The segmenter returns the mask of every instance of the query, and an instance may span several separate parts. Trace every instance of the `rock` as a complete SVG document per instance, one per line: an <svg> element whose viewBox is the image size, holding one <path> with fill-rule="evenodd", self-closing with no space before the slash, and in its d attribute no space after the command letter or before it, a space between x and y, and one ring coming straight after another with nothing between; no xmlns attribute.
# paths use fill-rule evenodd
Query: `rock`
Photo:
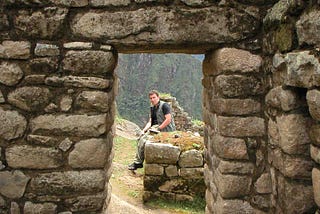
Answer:
<svg viewBox="0 0 320 214"><path fill-rule="evenodd" d="M171 177L178 176L178 170L176 166L177 165L170 165L166 167L165 168L165 172L166 176Z"/></svg>
<svg viewBox="0 0 320 214"><path fill-rule="evenodd" d="M310 113L313 118L314 119L320 121L320 91L316 89L312 90L309 90L307 93L307 101Z"/></svg>
<svg viewBox="0 0 320 214"><path fill-rule="evenodd" d="M99 194L95 195L92 195L82 196L71 198L69 198L65 200L66 206L67 207L73 212L88 212L101 211L102 207L103 203L104 205L105 198L103 194Z"/></svg>
<svg viewBox="0 0 320 214"><path fill-rule="evenodd" d="M31 120L30 124L32 133L36 134L39 132L45 132L49 134L64 134L80 136L93 137L98 137L106 132L106 114L89 116L87 115L52 115L46 114L48 115L42 115L35 118Z"/></svg>
<svg viewBox="0 0 320 214"><path fill-rule="evenodd" d="M0 197L0 207L5 207L6 202L5 201L1 195Z"/></svg>
<svg viewBox="0 0 320 214"><path fill-rule="evenodd" d="M14 26L18 35L23 36L34 37L44 39L52 39L58 36L61 36L61 32L63 27L63 24L67 15L68 11L67 9L55 7L46 7L42 10L19 10L19 12L14 18Z"/></svg>
<svg viewBox="0 0 320 214"><path fill-rule="evenodd" d="M130 0L91 0L91 5L95 7L104 6L127 6L131 3Z"/></svg>
<svg viewBox="0 0 320 214"><path fill-rule="evenodd" d="M276 122L275 122L271 119L269 119L268 124L268 133L269 139L268 139L270 144L273 145L279 145L280 138L279 133L278 127Z"/></svg>
<svg viewBox="0 0 320 214"><path fill-rule="evenodd" d="M69 138L65 138L59 145L59 149L60 149L65 152L69 150L73 144L73 143Z"/></svg>
<svg viewBox="0 0 320 214"><path fill-rule="evenodd" d="M62 155L58 149L54 148L50 148L36 147L25 145L15 146L6 149L6 158L9 166L13 168L17 168L38 169L50 169L60 167L63 163L63 159Z"/></svg>
<svg viewBox="0 0 320 214"><path fill-rule="evenodd" d="M13 170L15 171L0 171L0 181L1 179L0 186L0 193L4 196L11 199L18 199L22 197L23 197L27 185L30 179L28 176L27 176L22 172L18 170Z"/></svg>
<svg viewBox="0 0 320 214"><path fill-rule="evenodd" d="M22 136L26 130L27 124L26 118L18 113L17 111L7 111L0 108L0 134L1 138L8 140L10 140L18 138Z"/></svg>
<svg viewBox="0 0 320 214"><path fill-rule="evenodd" d="M105 75L108 73L112 73L114 69L115 65L115 58L112 52L98 51L93 50L75 51L72 50L67 52L64 59L63 60L63 69L69 71L73 74L82 74L80 73L95 74Z"/></svg>
<svg viewBox="0 0 320 214"><path fill-rule="evenodd" d="M28 75L26 76L25 76L24 80L27 84L32 85L44 85L45 81L45 79L46 75Z"/></svg>
<svg viewBox="0 0 320 214"><path fill-rule="evenodd" d="M257 192L257 193L264 194L272 193L272 187L271 178L270 174L266 173L264 173L259 177L254 185Z"/></svg>
<svg viewBox="0 0 320 214"><path fill-rule="evenodd" d="M59 47L55 45L49 44L47 44L37 43L34 52L35 50L35 55L38 56L58 56L60 53Z"/></svg>
<svg viewBox="0 0 320 214"><path fill-rule="evenodd" d="M49 89L40 87L29 87L28 86L24 87L18 88L8 94L8 102L13 105L19 108L27 111L31 111L33 112L42 110L49 104L51 96Z"/></svg>
<svg viewBox="0 0 320 214"><path fill-rule="evenodd" d="M10 214L20 214L21 212L20 213L20 208L18 204L15 202L11 202L10 209Z"/></svg>
<svg viewBox="0 0 320 214"><path fill-rule="evenodd" d="M73 7L83 7L88 5L89 4L89 0L49 0L55 4L64 6Z"/></svg>
<svg viewBox="0 0 320 214"><path fill-rule="evenodd" d="M5 99L2 92L1 91L0 89L0 103L4 103L5 101Z"/></svg>
<svg viewBox="0 0 320 214"><path fill-rule="evenodd" d="M28 200L25 204L24 209L24 214L34 214L35 212L35 211L40 214L56 214L57 212L57 205L56 205L52 203L43 203L39 204L33 203L29 201Z"/></svg>
<svg viewBox="0 0 320 214"><path fill-rule="evenodd" d="M178 160L180 153L180 148L176 146L173 146L169 144L146 142L145 147L145 159L146 163L151 163L170 164L176 164Z"/></svg>
<svg viewBox="0 0 320 214"><path fill-rule="evenodd" d="M27 59L30 57L30 53L31 45L29 42L21 41L3 41L1 45L0 46L0 58L11 59Z"/></svg>
<svg viewBox="0 0 320 214"><path fill-rule="evenodd" d="M14 63L6 62L2 62L0 65L0 83L1 83L8 86L14 86L18 84L23 77L24 73L18 64Z"/></svg>
<svg viewBox="0 0 320 214"><path fill-rule="evenodd" d="M203 172L204 172L203 168L181 168L180 171L179 175L184 178L190 179L199 178L203 178Z"/></svg>
<svg viewBox="0 0 320 214"><path fill-rule="evenodd" d="M224 214L228 214L233 212L236 210L238 214L251 214L255 213L251 205L247 201L238 199L226 200L220 197L218 197L216 202L215 203L213 208L214 212L215 213Z"/></svg>
<svg viewBox="0 0 320 214"><path fill-rule="evenodd" d="M221 160L219 163L218 167L217 169L223 174L234 174L245 175L249 175L253 174L254 168L254 164L250 162L245 162L229 161Z"/></svg>
<svg viewBox="0 0 320 214"><path fill-rule="evenodd" d="M194 167L199 167L203 166L204 162L202 154L200 151L196 150L193 149L193 150L186 151L181 153L178 163L181 168Z"/></svg>
<svg viewBox="0 0 320 214"><path fill-rule="evenodd" d="M218 116L217 121L217 127L220 134L227 137L244 137L263 136L266 134L266 130L265 123L263 118L255 117L228 117Z"/></svg>
<svg viewBox="0 0 320 214"><path fill-rule="evenodd" d="M158 164L145 164L145 174L148 175L156 175L160 176L164 174L164 167Z"/></svg>
<svg viewBox="0 0 320 214"><path fill-rule="evenodd" d="M320 207L320 170L316 168L315 167L312 171L313 190L314 196L314 200L319 207Z"/></svg>
<svg viewBox="0 0 320 214"><path fill-rule="evenodd" d="M320 164L320 149L318 147L311 145L310 152L311 157L316 163Z"/></svg>
<svg viewBox="0 0 320 214"><path fill-rule="evenodd" d="M212 111L221 115L223 114L230 115L245 115L257 113L261 111L261 104L258 102L252 99L229 99L217 98L213 98L211 101L211 111Z"/></svg>
<svg viewBox="0 0 320 214"><path fill-rule="evenodd" d="M53 76L51 77L47 77L45 81L46 84L50 86L54 86L61 87L59 86L68 87L90 88L95 89L106 89L111 87L112 85L112 80L99 78L95 77L83 77L73 76L69 76L61 77Z"/></svg>
<svg viewBox="0 0 320 214"><path fill-rule="evenodd" d="M311 127L309 134L310 138L312 139L312 143L316 145L320 146L320 125L318 124L316 124L312 126Z"/></svg>
<svg viewBox="0 0 320 214"><path fill-rule="evenodd" d="M31 179L30 186L30 191L39 195L47 194L48 195L67 196L71 196L76 195L81 193L84 194L96 193L100 192L104 190L105 182L105 172L102 170L85 170L81 171L70 171L60 172L42 173L37 175Z"/></svg>
<svg viewBox="0 0 320 214"><path fill-rule="evenodd" d="M56 145L57 141L57 139L53 137L38 135L28 135L27 137L27 141L33 144L37 145L54 146Z"/></svg>
<svg viewBox="0 0 320 214"><path fill-rule="evenodd" d="M46 73L53 73L57 71L58 69L58 58L56 57L46 57L42 58L36 58L31 60L30 65L31 69L33 72Z"/></svg>
<svg viewBox="0 0 320 214"><path fill-rule="evenodd" d="M246 160L250 159L249 158L245 141L242 139L232 138L228 138L217 135L216 134L213 138L212 145L211 143L212 148L216 153L216 155L222 158L231 159Z"/></svg>
<svg viewBox="0 0 320 214"><path fill-rule="evenodd" d="M260 72L260 70L262 63L262 59L259 55L254 55L247 51L233 48L223 48L214 52L210 57L206 57L203 63L205 68L203 68L204 74L209 75L218 75L222 73L233 73L237 72L246 73L252 73L252 72L256 73Z"/></svg>
<svg viewBox="0 0 320 214"><path fill-rule="evenodd" d="M73 100L71 96L63 96L60 102L60 109L64 112L65 112L69 111L72 107Z"/></svg>
<svg viewBox="0 0 320 214"><path fill-rule="evenodd" d="M76 99L75 103L80 109L81 107L81 111L87 112L89 111L93 111L108 112L110 108L110 104L113 100L112 101L113 96L109 93L98 91L84 91L80 93Z"/></svg>
<svg viewBox="0 0 320 214"><path fill-rule="evenodd" d="M73 168L103 168L105 165L107 158L108 153L107 150L107 142L103 139L97 139L91 138L93 139L83 140L77 143L75 143L74 148L70 153L68 159L69 165Z"/></svg>
<svg viewBox="0 0 320 214"><path fill-rule="evenodd" d="M320 43L320 40L318 36L320 32L320 22L319 24L320 16L320 12L317 10L313 9L304 13L296 23L296 26L299 44L301 45L305 44L310 45L315 45L319 47Z"/></svg>
<svg viewBox="0 0 320 214"><path fill-rule="evenodd" d="M76 49L80 50L85 49L92 49L93 45L93 43L89 42L70 42L68 43L64 43L63 46L65 49Z"/></svg>

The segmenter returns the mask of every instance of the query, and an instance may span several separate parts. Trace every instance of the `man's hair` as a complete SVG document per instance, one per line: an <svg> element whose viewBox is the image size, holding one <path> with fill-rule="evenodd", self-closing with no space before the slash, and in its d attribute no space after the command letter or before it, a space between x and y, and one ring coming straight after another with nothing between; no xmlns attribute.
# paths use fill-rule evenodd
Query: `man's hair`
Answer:
<svg viewBox="0 0 320 214"><path fill-rule="evenodd" d="M154 95L152 94L156 94L159 98L159 92L156 90L152 90L149 92L149 96Z"/></svg>

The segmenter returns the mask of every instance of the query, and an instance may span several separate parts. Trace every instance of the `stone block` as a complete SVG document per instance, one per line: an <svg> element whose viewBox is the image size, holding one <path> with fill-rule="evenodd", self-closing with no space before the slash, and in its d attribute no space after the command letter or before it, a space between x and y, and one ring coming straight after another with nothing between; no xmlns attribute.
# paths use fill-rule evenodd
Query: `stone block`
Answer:
<svg viewBox="0 0 320 214"><path fill-rule="evenodd" d="M313 119L320 121L320 91L316 89L312 90L309 90L307 93L307 101L309 109L309 112Z"/></svg>
<svg viewBox="0 0 320 214"><path fill-rule="evenodd" d="M217 119L217 128L219 133L224 136L229 137L246 137L263 136L267 133L266 132L265 122L263 118L255 117L228 117L218 116Z"/></svg>
<svg viewBox="0 0 320 214"><path fill-rule="evenodd" d="M320 26L319 22L320 18L320 12L314 8L313 10L308 10L302 14L299 19L296 23L296 26L299 44L301 45L306 44L311 45L315 45L319 47L320 43L320 40L318 36L320 33Z"/></svg>
<svg viewBox="0 0 320 214"><path fill-rule="evenodd" d="M58 149L54 148L37 147L26 145L20 145L18 146L14 146L6 149L6 158L9 166L13 168L17 168L38 169L53 169L59 167L63 164L63 160L62 153Z"/></svg>
<svg viewBox="0 0 320 214"><path fill-rule="evenodd" d="M222 73L252 73L252 72L256 73L260 72L260 68L262 64L262 59L260 56L252 54L248 51L232 48L223 48L214 52L211 59L212 65L211 70L209 70L205 71L209 74L214 75L218 75Z"/></svg>
<svg viewBox="0 0 320 214"><path fill-rule="evenodd" d="M94 212L101 211L105 200L105 198L103 194L98 194L96 195L92 195L82 196L71 198L69 198L65 200L66 207L69 208L70 211L75 212Z"/></svg>
<svg viewBox="0 0 320 214"><path fill-rule="evenodd" d="M270 118L268 121L268 133L269 139L268 137L269 143L269 144L274 145L279 145L280 137L278 128L277 123Z"/></svg>
<svg viewBox="0 0 320 214"><path fill-rule="evenodd" d="M202 152L197 150L192 149L194 150L189 150L181 153L178 163L180 167L184 168L191 167L199 167L203 166L204 162Z"/></svg>
<svg viewBox="0 0 320 214"><path fill-rule="evenodd" d="M46 75L41 75L41 74L39 75L28 75L24 77L24 82L28 84L29 85L44 85L45 83L45 81Z"/></svg>
<svg viewBox="0 0 320 214"><path fill-rule="evenodd" d="M218 167L217 169L223 174L234 174L245 175L249 175L253 173L254 169L254 164L250 162L245 162L229 161L221 160L219 163Z"/></svg>
<svg viewBox="0 0 320 214"><path fill-rule="evenodd" d="M18 35L23 36L34 37L42 39L52 39L56 37L61 35L64 22L68 13L68 10L64 8L52 7L47 7L42 10L20 10L18 14L14 18L14 26Z"/></svg>
<svg viewBox="0 0 320 214"><path fill-rule="evenodd" d="M148 175L158 175L160 176L164 174L164 167L158 164L145 164L145 174Z"/></svg>
<svg viewBox="0 0 320 214"><path fill-rule="evenodd" d="M312 143L318 146L320 146L320 125L318 124L316 124L312 126L311 127L309 134L311 139L312 139Z"/></svg>
<svg viewBox="0 0 320 214"><path fill-rule="evenodd" d="M73 49L77 50L90 49L93 47L93 43L89 42L71 42L67 43L64 43L63 46L65 49Z"/></svg>
<svg viewBox="0 0 320 214"><path fill-rule="evenodd" d="M263 173L257 180L254 185L255 189L258 192L256 193L265 194L272 193L272 186L271 177L269 173Z"/></svg>
<svg viewBox="0 0 320 214"><path fill-rule="evenodd" d="M3 41L1 45L0 46L0 58L9 59L28 59L30 56L31 45L29 42L21 41Z"/></svg>
<svg viewBox="0 0 320 214"><path fill-rule="evenodd" d="M228 138L217 135L216 134L210 142L211 143L210 147L212 147L212 150L215 151L216 155L222 158L229 159L248 160L249 158L245 141L242 139L232 138Z"/></svg>
<svg viewBox="0 0 320 214"><path fill-rule="evenodd" d="M262 80L252 76L236 75L220 75L214 79L214 88L218 95L225 97L232 98L243 96L254 96L259 95L264 93L265 89L265 88L264 84Z"/></svg>
<svg viewBox="0 0 320 214"><path fill-rule="evenodd" d="M4 103L5 101L5 99L1 90L0 91L0 103Z"/></svg>
<svg viewBox="0 0 320 214"><path fill-rule="evenodd" d="M69 138L65 138L65 139L61 141L59 145L59 149L60 149L65 152L69 150L73 144L73 143Z"/></svg>
<svg viewBox="0 0 320 214"><path fill-rule="evenodd" d="M30 179L28 176L27 176L22 172L18 170L13 170L15 171L0 171L0 194L4 196L11 199L18 199L22 197L23 197L24 193L25 193L26 187Z"/></svg>
<svg viewBox="0 0 320 214"><path fill-rule="evenodd" d="M233 175L225 174L221 174L219 171L215 171L214 176L214 180L217 187L218 191L223 199L232 198L247 196L250 192L251 183L252 179L248 176Z"/></svg>
<svg viewBox="0 0 320 214"><path fill-rule="evenodd" d="M98 91L83 91L78 95L76 99L75 104L79 109L80 107L80 111L88 112L89 111L93 111L108 112L110 108L111 102L113 101L113 97L111 93L109 93Z"/></svg>
<svg viewBox="0 0 320 214"><path fill-rule="evenodd" d="M26 87L17 88L8 94L8 102L13 105L19 108L27 111L36 112L42 111L49 103L51 99L52 96L49 90L49 89L41 87L30 87L26 86Z"/></svg>
<svg viewBox="0 0 320 214"><path fill-rule="evenodd" d="M203 172L204 172L203 168L181 168L179 174L181 177L186 178L191 178L189 179L196 178L202 178L203 176Z"/></svg>
<svg viewBox="0 0 320 214"><path fill-rule="evenodd" d="M320 164L320 148L315 146L311 145L310 150L311 158L318 164Z"/></svg>
<svg viewBox="0 0 320 214"><path fill-rule="evenodd" d="M23 77L24 73L20 67L19 64L16 63L6 62L5 61L0 64L0 83L1 83L7 86L14 86L18 84Z"/></svg>
<svg viewBox="0 0 320 214"><path fill-rule="evenodd" d="M49 56L58 56L60 53L59 47L55 45L49 44L47 44L37 43L34 51L36 56L42 56L40 57Z"/></svg>
<svg viewBox="0 0 320 214"><path fill-rule="evenodd" d="M44 57L42 58L35 58L30 61L30 65L31 71L38 73L42 73L40 74L47 73L53 73L57 71L58 69L58 57Z"/></svg>
<svg viewBox="0 0 320 214"><path fill-rule="evenodd" d="M20 214L21 213L20 209L19 204L18 204L15 202L11 202L10 207L10 214Z"/></svg>
<svg viewBox="0 0 320 214"><path fill-rule="evenodd" d="M92 138L92 139L83 140L77 143L75 143L74 148L70 153L68 158L68 162L71 167L74 168L102 168L105 166L108 154L108 152L107 143L105 139L96 139Z"/></svg>
<svg viewBox="0 0 320 214"><path fill-rule="evenodd" d="M6 201L2 198L4 197L0 196L0 208L1 208L5 207L6 203Z"/></svg>
<svg viewBox="0 0 320 214"><path fill-rule="evenodd" d="M80 136L93 137L98 137L106 132L106 114L98 115L55 115L45 114L47 115L42 115L35 118L31 120L30 124L32 133L36 134L40 132L50 134L63 134Z"/></svg>
<svg viewBox="0 0 320 214"><path fill-rule="evenodd" d="M70 196L82 194L86 194L102 192L105 186L106 176L104 170L85 170L81 171L69 171L61 172L41 173L34 176L31 180L29 186L28 191L37 195L41 195L45 194L47 195L66 196Z"/></svg>
<svg viewBox="0 0 320 214"><path fill-rule="evenodd" d="M178 170L176 165L170 165L166 167L165 168L165 172L166 176L171 177L179 176L178 175Z"/></svg>
<svg viewBox="0 0 320 214"><path fill-rule="evenodd" d="M252 99L231 99L213 98L210 102L210 109L211 111L221 115L246 115L258 113L261 111L261 103Z"/></svg>
<svg viewBox="0 0 320 214"><path fill-rule="evenodd" d="M313 192L312 185L310 185L289 179L284 178L283 176L279 176L278 179L278 196L279 204L282 209L284 213L307 213L314 209L315 207L314 197Z"/></svg>
<svg viewBox="0 0 320 214"><path fill-rule="evenodd" d="M254 195L251 199L251 204L260 209L255 209L255 214L268 214L268 212L262 211L263 210L267 210L269 209L271 204L270 201L270 195ZM262 210L258 210L261 209L263 209Z"/></svg>
<svg viewBox="0 0 320 214"><path fill-rule="evenodd" d="M312 171L312 178L313 188L314 200L316 204L317 204L319 208L320 206L320 170L316 168L315 167Z"/></svg>
<svg viewBox="0 0 320 214"><path fill-rule="evenodd" d="M57 212L57 205L52 203L33 203L29 201L28 200L25 204L24 209L24 214L34 214L36 212L40 214L56 214Z"/></svg>
<svg viewBox="0 0 320 214"><path fill-rule="evenodd" d="M91 5L95 7L106 6L127 6L131 3L130 0L91 0L90 3Z"/></svg>
<svg viewBox="0 0 320 214"><path fill-rule="evenodd" d="M7 139L5 140L10 140L18 138L22 136L26 130L27 124L26 118L18 113L17 111L7 111L0 108L0 138Z"/></svg>
<svg viewBox="0 0 320 214"><path fill-rule="evenodd" d="M50 2L52 2L57 5L60 5L70 7L83 7L88 5L89 4L89 0L50 0Z"/></svg>
<svg viewBox="0 0 320 214"><path fill-rule="evenodd" d="M57 143L58 142L56 138L47 136L37 135L28 135L27 137L27 141L32 144L36 145L51 146L55 146Z"/></svg>
<svg viewBox="0 0 320 214"><path fill-rule="evenodd" d="M72 108L73 98L71 96L67 95L66 95L62 97L60 101L60 107L61 111L66 112L67 112Z"/></svg>
<svg viewBox="0 0 320 214"><path fill-rule="evenodd" d="M255 213L253 208L252 207L248 202L244 200L236 199L226 200L220 197L218 197L218 198L214 205L214 212L212 213L227 214L233 213L236 211L237 214L251 214Z"/></svg>
<svg viewBox="0 0 320 214"><path fill-rule="evenodd" d="M115 58L113 53L111 52L99 51L92 50L74 51L72 50L67 52L64 59L63 60L63 69L72 72L72 74L81 74L86 73L91 75L94 74L105 75L108 73L112 73L114 69L115 65Z"/></svg>
<svg viewBox="0 0 320 214"><path fill-rule="evenodd" d="M72 87L83 88L102 89L107 89L111 87L113 82L112 80L99 78L95 77L89 77L69 76L61 77L55 76L51 76L53 77L47 77L45 80L46 85L60 87Z"/></svg>
<svg viewBox="0 0 320 214"><path fill-rule="evenodd" d="M282 150L288 154L296 154L305 155L309 153L309 149L311 141L309 137L308 130L311 125L312 119L304 115L298 114L284 114L276 118L278 127L279 135L279 144Z"/></svg>
<svg viewBox="0 0 320 214"><path fill-rule="evenodd" d="M179 147L168 144L157 143L147 142L145 145L145 159L146 163L150 163L169 164L176 164L179 158L181 152Z"/></svg>
<svg viewBox="0 0 320 214"><path fill-rule="evenodd" d="M303 104L299 95L295 90L284 89L280 86L277 87L272 89L271 89L266 96L265 101L266 99L266 103L270 106L284 111L288 111L301 107Z"/></svg>

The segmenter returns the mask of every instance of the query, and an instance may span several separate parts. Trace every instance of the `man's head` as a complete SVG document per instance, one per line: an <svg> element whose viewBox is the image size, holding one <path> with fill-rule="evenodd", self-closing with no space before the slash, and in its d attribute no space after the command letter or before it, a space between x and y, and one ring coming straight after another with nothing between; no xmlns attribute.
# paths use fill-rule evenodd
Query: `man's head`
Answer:
<svg viewBox="0 0 320 214"><path fill-rule="evenodd" d="M149 93L149 97L150 101L153 106L157 105L160 100L159 94L158 91L154 90L151 90Z"/></svg>

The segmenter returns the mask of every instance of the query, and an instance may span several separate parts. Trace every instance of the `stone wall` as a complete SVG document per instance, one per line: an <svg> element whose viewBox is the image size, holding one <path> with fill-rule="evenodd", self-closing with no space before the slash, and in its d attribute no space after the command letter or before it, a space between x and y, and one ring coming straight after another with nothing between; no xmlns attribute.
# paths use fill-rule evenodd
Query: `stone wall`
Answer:
<svg viewBox="0 0 320 214"><path fill-rule="evenodd" d="M145 162L144 191L143 200L146 201L157 198L163 198L167 200L182 201L193 201L195 197L204 197L206 188L204 183L203 170L204 163L203 152L194 149L185 151L181 151L181 148L170 144L156 143L150 141L146 143L145 150Z"/></svg>

